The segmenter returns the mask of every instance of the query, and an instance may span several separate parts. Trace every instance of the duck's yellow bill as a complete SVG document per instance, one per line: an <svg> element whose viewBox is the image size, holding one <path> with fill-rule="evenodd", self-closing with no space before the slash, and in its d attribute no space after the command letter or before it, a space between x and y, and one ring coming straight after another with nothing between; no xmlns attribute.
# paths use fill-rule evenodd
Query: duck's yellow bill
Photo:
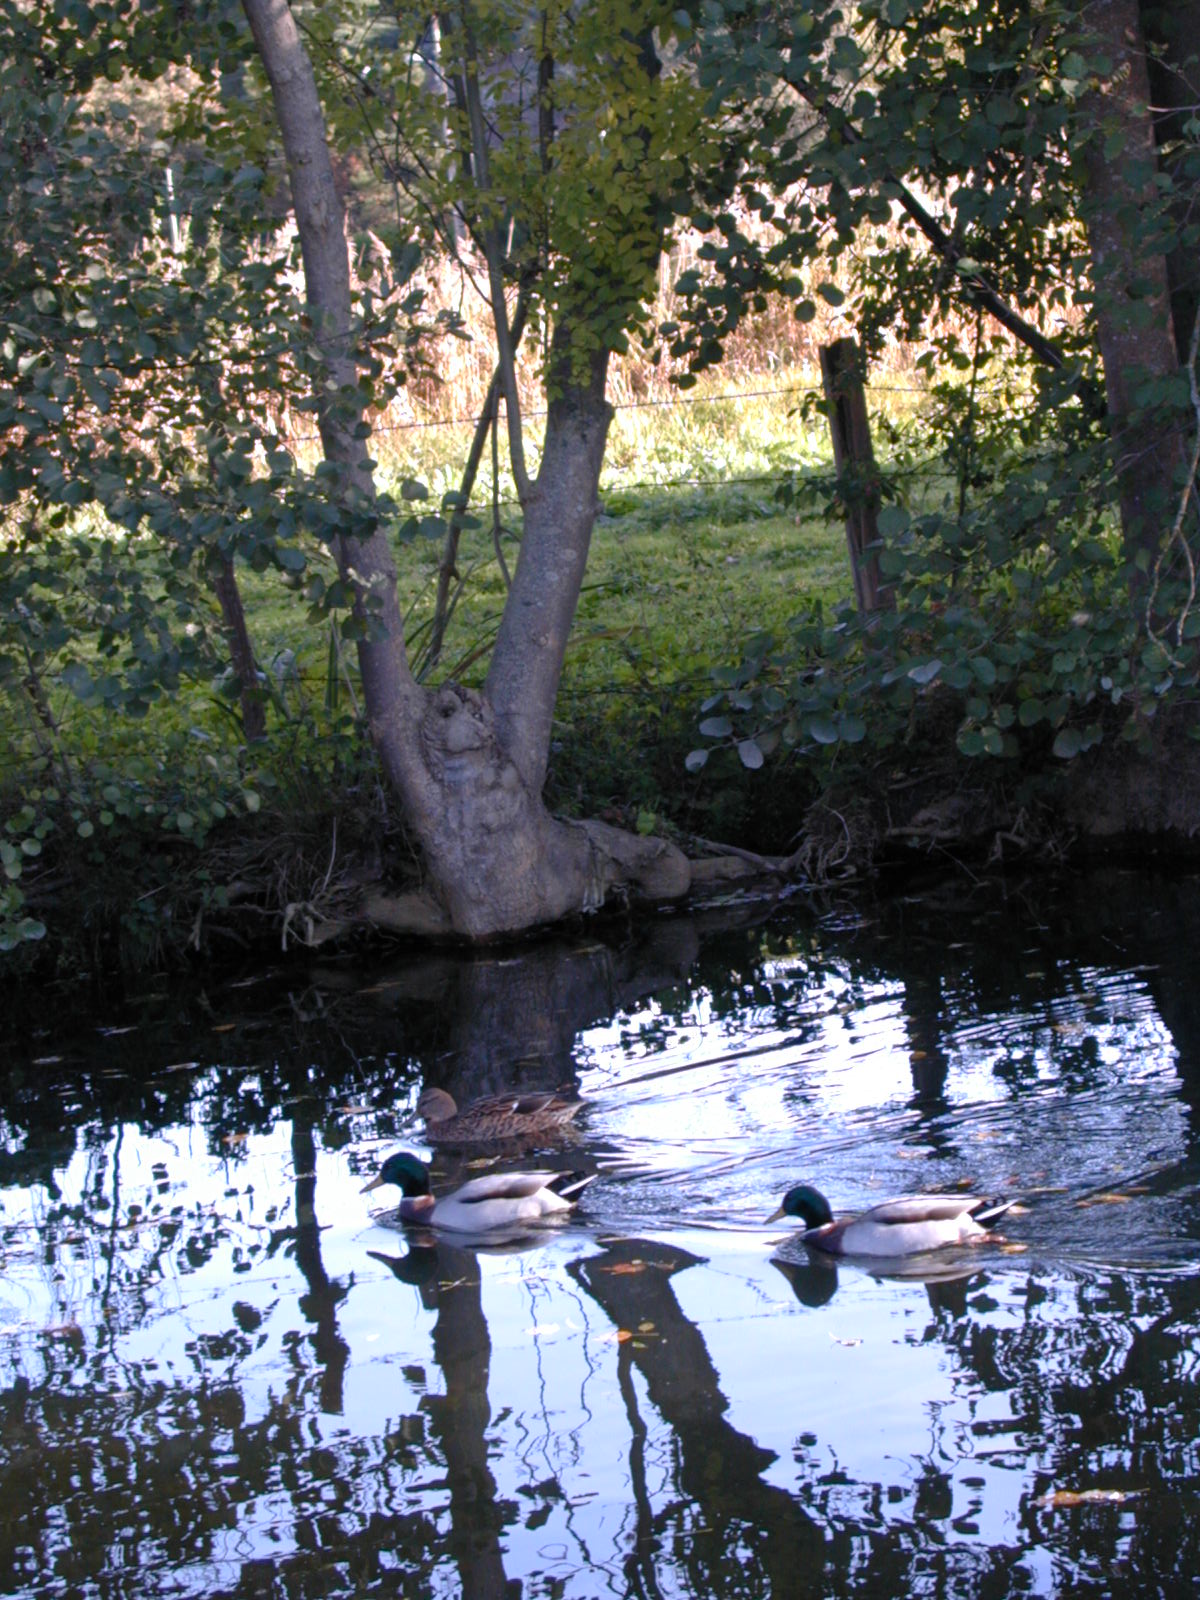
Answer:
<svg viewBox="0 0 1200 1600"><path fill-rule="evenodd" d="M359 1192L364 1194L383 1185L384 1181L382 1176L378 1175L365 1185Z"/></svg>
<svg viewBox="0 0 1200 1600"><path fill-rule="evenodd" d="M769 1216L765 1220L765 1224L770 1224L786 1216L787 1214L782 1204Z"/></svg>

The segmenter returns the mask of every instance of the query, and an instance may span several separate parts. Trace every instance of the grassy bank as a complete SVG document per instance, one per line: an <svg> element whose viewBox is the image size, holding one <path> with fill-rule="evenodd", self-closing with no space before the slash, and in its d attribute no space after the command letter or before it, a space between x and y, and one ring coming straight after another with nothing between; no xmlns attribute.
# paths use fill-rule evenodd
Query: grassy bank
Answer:
<svg viewBox="0 0 1200 1600"><path fill-rule="evenodd" d="M360 705L353 654L274 573L238 573L253 642L271 697L267 741L248 747L242 739L236 701L220 678L182 679L176 694L149 699L143 715L123 717L80 699L54 670L40 675L43 704L12 681L0 705L7 856L20 851L20 916L44 924L58 960L79 967L140 967L223 942L304 935L313 915L388 860L390 874L412 855L357 728ZM738 660L752 634L781 627L807 601L836 606L851 592L843 533L837 518L787 510L775 492L783 475L828 472L823 420L799 413L808 374L742 395L701 394L675 405L630 405L616 410L590 564L564 669L549 781L549 802L566 815L600 814L647 831L693 833L781 849L799 821L796 774L746 773L732 757L691 775L684 766L715 673ZM462 587L434 678L480 681L506 589L497 544L510 568L519 547L517 513L502 482L478 492L479 525L466 531L457 561ZM450 484L461 429L397 428L375 439L383 487L420 475L435 493ZM428 636L441 544L420 537L396 547L409 634L418 649ZM21 964L39 953L31 942L4 958ZM322 552L312 549L313 568L328 567ZM494 499L502 531L492 529Z"/></svg>

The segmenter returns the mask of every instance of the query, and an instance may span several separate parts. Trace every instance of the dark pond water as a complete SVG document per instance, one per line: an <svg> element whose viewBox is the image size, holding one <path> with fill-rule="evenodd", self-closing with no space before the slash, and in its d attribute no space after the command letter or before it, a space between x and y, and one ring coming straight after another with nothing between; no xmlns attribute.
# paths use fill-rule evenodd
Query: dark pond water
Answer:
<svg viewBox="0 0 1200 1600"><path fill-rule="evenodd" d="M948 1596L1190 1594L1200 1568L1200 1198L1198 885L1109 870L1033 893L963 887L856 909L798 907L755 927L665 919L626 942L531 948L468 962L413 958L367 975L347 965L143 997L113 1025L56 1023L53 991L36 1030L0 1029L0 1592L23 1596ZM412 1106L424 1083L471 1095L570 1080L589 1100L568 1164L600 1172L575 1220L521 1247L482 1251L408 1236L358 1192L384 1152L420 1143ZM1023 1197L1006 1239L902 1275L813 1261L787 1228L761 1224L788 1185L805 1177L847 1211L896 1193L966 1186Z"/></svg>

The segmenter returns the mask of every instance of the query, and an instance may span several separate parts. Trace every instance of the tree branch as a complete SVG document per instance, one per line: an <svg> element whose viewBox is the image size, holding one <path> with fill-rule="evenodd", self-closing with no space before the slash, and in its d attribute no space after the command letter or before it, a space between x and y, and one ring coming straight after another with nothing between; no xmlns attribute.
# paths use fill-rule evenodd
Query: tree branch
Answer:
<svg viewBox="0 0 1200 1600"><path fill-rule="evenodd" d="M460 535L489 433L494 437L497 399L501 375L498 366L493 374L475 429L460 484L457 505L451 517L439 569L437 591L431 637L423 671L427 671L438 663L449 617L450 588L455 572ZM512 332L514 347L518 348L524 329L528 306L527 296L523 292L519 296L513 319Z"/></svg>
<svg viewBox="0 0 1200 1600"><path fill-rule="evenodd" d="M960 274L976 301L1042 361L1053 368L1062 368L1063 356L1057 347L1007 303L982 274L973 274L968 278ZM959 252L952 237L912 192L886 165L883 169L881 188L893 193L904 211L916 224L951 268L957 270ZM861 131L847 118L838 129L848 145L855 147L868 143ZM796 91L822 119L826 119L825 111L816 93L804 84L794 83Z"/></svg>
<svg viewBox="0 0 1200 1600"><path fill-rule="evenodd" d="M372 465L362 429L363 405L358 393L358 368L352 345L352 304L344 208L333 175L323 115L312 67L286 0L243 0L243 6L268 80L287 163L303 261L307 302L313 314L314 336L329 375L319 394L318 426L326 459L340 468L348 513L371 516L375 499ZM341 575L353 585L355 613L364 627L357 650L369 715L380 750L398 730L397 718L412 709L419 691L408 665L397 599L395 567L385 533L378 526L361 536L337 532L330 540ZM385 762L399 777L394 740Z"/></svg>
<svg viewBox="0 0 1200 1600"><path fill-rule="evenodd" d="M484 250L487 263L493 318L496 333L500 382L505 401L511 463L519 501L524 506L532 489L525 461L521 416L516 376L514 344L507 317L503 263L503 248L494 216L488 214L493 204L488 153L488 137L480 91L478 55L474 36L463 8L462 39L465 65L462 77L462 89L468 113L475 184L483 199L484 216L482 230Z"/></svg>

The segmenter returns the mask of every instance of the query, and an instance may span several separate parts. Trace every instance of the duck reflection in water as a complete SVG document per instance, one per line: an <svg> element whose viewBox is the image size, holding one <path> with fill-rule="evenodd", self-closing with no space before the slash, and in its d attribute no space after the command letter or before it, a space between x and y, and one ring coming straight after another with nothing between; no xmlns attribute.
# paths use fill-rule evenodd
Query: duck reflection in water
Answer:
<svg viewBox="0 0 1200 1600"><path fill-rule="evenodd" d="M852 1264L878 1281L919 1283L928 1289L931 1304L937 1309L947 1303L944 1286L964 1285L979 1275L982 1269L977 1261L966 1259L961 1252L939 1258L929 1256L872 1261L860 1258ZM815 1310L831 1301L839 1286L839 1267L836 1258L829 1254L807 1250L797 1244L771 1257L771 1263L788 1282L798 1301ZM951 1309L959 1303L957 1297L950 1291Z"/></svg>

